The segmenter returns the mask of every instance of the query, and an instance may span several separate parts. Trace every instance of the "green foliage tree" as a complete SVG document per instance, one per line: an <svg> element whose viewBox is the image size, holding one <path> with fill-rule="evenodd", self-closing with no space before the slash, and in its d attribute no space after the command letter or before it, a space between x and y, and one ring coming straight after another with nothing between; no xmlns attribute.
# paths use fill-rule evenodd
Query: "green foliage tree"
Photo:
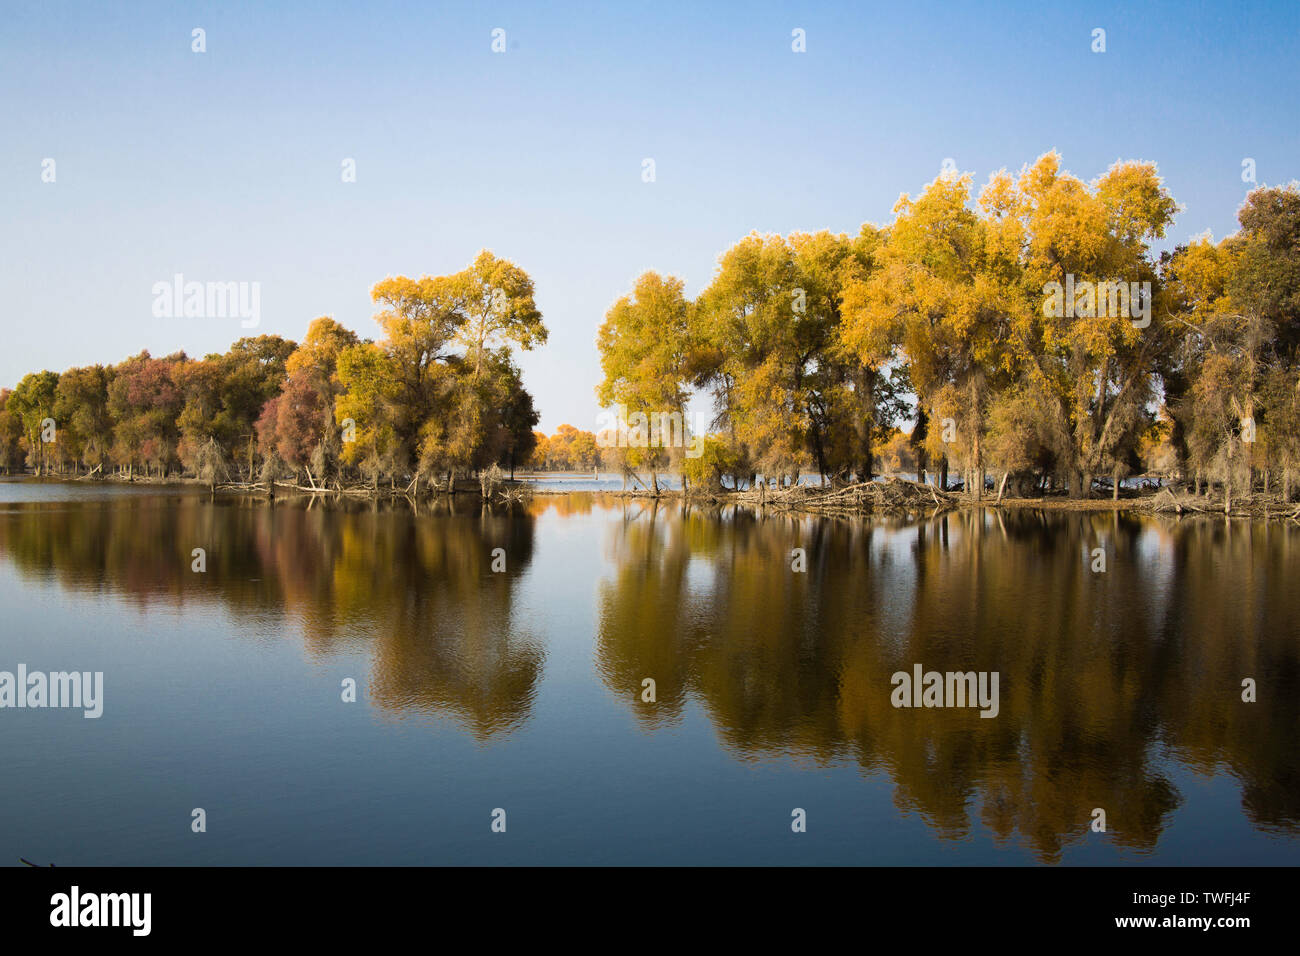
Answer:
<svg viewBox="0 0 1300 956"><path fill-rule="evenodd" d="M48 474L53 442L44 440L47 430L47 423L54 419L56 395L59 376L49 370L25 375L9 396L7 408L17 416L22 426L23 439L29 459L37 474ZM55 436L56 442L58 431L56 421Z"/></svg>

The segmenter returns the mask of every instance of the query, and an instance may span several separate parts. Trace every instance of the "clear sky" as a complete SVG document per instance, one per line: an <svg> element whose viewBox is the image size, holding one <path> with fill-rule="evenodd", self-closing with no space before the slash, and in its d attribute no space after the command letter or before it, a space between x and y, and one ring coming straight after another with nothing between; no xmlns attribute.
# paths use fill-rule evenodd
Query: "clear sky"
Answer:
<svg viewBox="0 0 1300 956"><path fill-rule="evenodd" d="M300 340L312 318L327 313L366 336L377 336L368 289L387 274L441 274L464 268L482 246L515 261L532 275L551 341L521 361L547 432L563 422L594 429L599 365L593 338L606 309L647 268L680 275L693 296L710 281L719 254L749 231L857 230L863 221L885 223L900 192L916 193L951 159L981 185L1000 166L1014 171L1054 147L1074 174L1091 180L1119 158L1154 160L1182 208L1170 240L1231 233L1243 197L1242 160L1252 157L1260 185L1300 178L1300 3L673 3L279 3L42 3L6 2L0 17L0 385L12 386L27 371L117 361L146 347L154 354L223 352L238 336L267 332ZM190 280L260 282L261 324L247 331L236 318L155 318L152 286L178 273ZM206 30L206 53L190 50L195 27ZM356 162L356 183L340 181L345 157ZM491 51L493 28L505 29L506 52ZM806 31L806 53L791 51L793 29ZM1106 30L1106 52L1091 52L1097 27ZM656 182L641 181L645 158L655 160ZM46 158L55 159L55 183L41 182Z"/></svg>

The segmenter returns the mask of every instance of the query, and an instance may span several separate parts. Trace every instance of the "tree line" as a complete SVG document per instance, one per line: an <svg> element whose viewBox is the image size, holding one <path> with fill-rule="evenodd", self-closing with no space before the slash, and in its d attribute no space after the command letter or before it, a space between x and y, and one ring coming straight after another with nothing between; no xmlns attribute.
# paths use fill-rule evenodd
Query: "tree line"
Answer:
<svg viewBox="0 0 1300 956"><path fill-rule="evenodd" d="M484 250L467 269L445 277L389 277L372 288L381 338L364 340L328 316L313 320L301 345L273 334L240 339L226 352L192 360L182 352L157 358L144 351L114 366L97 365L27 374L14 389L0 391L0 467L10 474L30 466L38 475L118 472L122 477L191 475L214 484L228 480L269 481L290 475L312 487L361 480L372 483L454 482L455 476L495 466L511 468L532 456L538 416L513 359L512 348L531 349L548 338L530 278L521 268Z"/></svg>
<svg viewBox="0 0 1300 956"><path fill-rule="evenodd" d="M1001 169L975 196L970 175L940 175L916 197L901 196L888 226L864 225L856 236L822 232L747 236L721 255L712 282L692 301L679 278L646 271L608 311L597 335L604 378L596 391L601 404L626 410L631 439L624 453L631 468L682 470L685 476L716 485L725 477L794 479L807 470L836 482L870 479L884 443L897 459L897 427L912 421L908 442L921 481L932 471L947 488L950 468L978 495L991 479L1021 495L1056 490L1084 498L1104 478L1116 492L1123 476L1154 473L1203 492L1211 485L1244 494L1262 486L1293 498L1300 459L1300 187L1253 189L1238 214L1240 230L1217 243L1207 235L1155 256L1150 243L1163 239L1179 208L1150 162L1119 162L1090 184L1062 170L1054 151L1013 176ZM714 420L703 454L691 458L655 430L656 414L681 413L698 390L712 398Z"/></svg>
<svg viewBox="0 0 1300 956"><path fill-rule="evenodd" d="M545 471L588 472L608 463L595 433L576 428L570 424L561 424L553 435L549 436L540 431L535 432L535 445L527 466L530 470Z"/></svg>

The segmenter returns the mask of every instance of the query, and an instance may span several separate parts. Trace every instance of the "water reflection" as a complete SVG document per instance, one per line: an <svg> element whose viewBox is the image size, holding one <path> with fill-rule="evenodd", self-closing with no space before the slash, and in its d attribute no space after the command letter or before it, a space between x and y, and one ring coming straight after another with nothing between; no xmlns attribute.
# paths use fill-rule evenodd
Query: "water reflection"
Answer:
<svg viewBox="0 0 1300 956"><path fill-rule="evenodd" d="M594 583L594 657L599 679L646 735L669 732L697 703L734 760L822 766L854 763L866 774L887 774L899 811L919 813L942 838L965 839L979 823L999 841L1029 846L1042 861L1059 860L1066 845L1085 839L1093 808L1105 808L1110 839L1137 852L1153 851L1183 798L1171 779L1173 767L1237 778L1245 816L1256 829L1293 833L1300 827L1300 763L1295 752L1300 684L1300 600L1291 584L1300 536L1291 526L1022 512L959 513L921 524L811 519L577 496L537 498L525 511L497 512L459 501L419 510L355 502L332 505L155 495L0 506L0 556L32 578L52 578L70 590L112 594L139 605L217 603L237 620L290 628L314 656L359 643L372 661L367 699L392 719L449 716L477 740L500 739L530 719L543 673L546 641L517 606L523 581L560 582L569 569L533 563L535 536L572 519L604 558L602 579ZM896 709L890 704L891 674L918 664L939 671L996 671L1001 675L999 716L982 720L976 710ZM1258 702L1243 703L1240 683L1249 676L1258 683ZM189 570L194 547L207 549L207 574ZM791 571L793 548L806 549L807 573ZM641 702L644 679L656 680L657 703ZM1089 570L1096 548L1104 549L1106 572ZM494 548L504 549L506 571L492 571Z"/></svg>
<svg viewBox="0 0 1300 956"><path fill-rule="evenodd" d="M296 624L309 653L324 655L347 641L366 640L372 660L367 699L393 718L448 714L481 740L510 730L528 717L544 661L543 646L514 615L514 593L532 558L534 521L529 514L499 513L453 501L423 507L414 516L409 508L355 501L327 506L301 499L272 505L260 500L179 496L9 508L0 521L0 553L32 576L54 575L67 587L90 591L110 590L139 605L221 602L237 621L253 622L261 633L277 621ZM206 573L194 573L191 556L195 546L206 551ZM507 557L504 572L492 571L493 550L500 548Z"/></svg>
<svg viewBox="0 0 1300 956"><path fill-rule="evenodd" d="M1240 781L1245 812L1255 827L1294 831L1300 821L1300 781L1296 751L1300 602L1288 580L1300 539L1291 527L1207 522L1165 523L1108 515L961 513L905 530L863 522L823 522L634 507L626 508L612 535L612 571L600 594L598 649L602 678L648 728L677 720L691 697L702 701L727 748L739 759L793 756L817 765L849 757L867 771L883 770L894 780L898 808L918 812L944 837L964 838L976 818L1002 842L1025 842L1044 861L1058 860L1066 843L1085 838L1094 808L1104 808L1114 842L1141 852L1153 850L1181 798L1165 771L1171 759L1205 774L1228 772ZM939 671L999 671L1001 678L1000 715L985 721L974 710L893 708L890 675L918 663ZM653 711L639 702L643 677L656 678L659 702ZM808 573L791 573L791 550L802 546L808 553ZM1250 676L1259 684L1258 702L1243 703L1241 681ZM1091 572L1096 547L1105 549L1107 572Z"/></svg>

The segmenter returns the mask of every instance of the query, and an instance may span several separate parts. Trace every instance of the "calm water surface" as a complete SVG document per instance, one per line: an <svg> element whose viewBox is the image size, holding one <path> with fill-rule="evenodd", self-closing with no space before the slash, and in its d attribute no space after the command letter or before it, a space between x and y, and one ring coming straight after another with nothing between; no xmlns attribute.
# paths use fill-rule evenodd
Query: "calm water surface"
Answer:
<svg viewBox="0 0 1300 956"><path fill-rule="evenodd" d="M524 512L488 513L466 499L435 509L220 499L186 491L0 481L0 669L104 671L104 716L90 721L74 710L0 709L0 859L78 864L809 863L874 864L1060 863L1293 864L1300 862L1300 529L1277 524L1034 513L962 513L918 524L775 517L579 495L537 498ZM987 720L974 709L893 708L892 673L924 669L999 672L1000 714ZM192 808L205 808L207 833L190 832ZM806 549L807 573L791 572L791 549ZM807 833L791 832L792 808L807 811ZM493 809L506 809L507 833L490 832ZM1107 811L1107 833L1088 830L1096 807ZM1091 573L1091 552L1105 548L1107 572ZM191 551L206 549L207 573L193 573ZM1241 701L1245 677L1257 681L1258 702ZM358 702L341 700L347 677L357 680ZM642 702L643 679L656 681L657 702ZM504 549L506 571L492 572L495 548Z"/></svg>

